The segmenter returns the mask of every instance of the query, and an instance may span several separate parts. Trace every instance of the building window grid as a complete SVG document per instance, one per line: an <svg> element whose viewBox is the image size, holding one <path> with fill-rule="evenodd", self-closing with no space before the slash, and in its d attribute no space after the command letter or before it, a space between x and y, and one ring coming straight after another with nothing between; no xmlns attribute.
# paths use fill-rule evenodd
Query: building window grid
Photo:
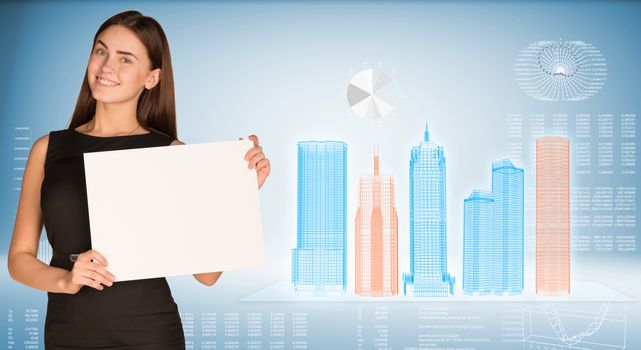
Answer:
<svg viewBox="0 0 641 350"><path fill-rule="evenodd" d="M310 142L298 142L298 202L297 247L292 254L292 283L295 290L339 291L344 290L346 284L345 269L345 170L346 143L340 142Z"/></svg>

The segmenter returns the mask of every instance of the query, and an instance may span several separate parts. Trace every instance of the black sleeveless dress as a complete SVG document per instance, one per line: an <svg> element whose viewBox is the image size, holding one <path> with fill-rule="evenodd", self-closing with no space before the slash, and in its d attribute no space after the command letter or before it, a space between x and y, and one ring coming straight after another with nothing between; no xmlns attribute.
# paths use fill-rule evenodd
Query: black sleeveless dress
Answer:
<svg viewBox="0 0 641 350"><path fill-rule="evenodd" d="M118 282L100 291L84 285L77 294L49 293L45 326L45 349L52 349L185 349L183 330L177 307L165 277L141 280ZM90 231L84 169L83 153L90 152L152 147L169 145L174 138L154 131L145 134L109 137L91 136L69 129L50 132L45 163L45 173L41 188L41 207L48 240L55 254L49 265L71 270L73 265L68 254L81 253L91 249Z"/></svg>

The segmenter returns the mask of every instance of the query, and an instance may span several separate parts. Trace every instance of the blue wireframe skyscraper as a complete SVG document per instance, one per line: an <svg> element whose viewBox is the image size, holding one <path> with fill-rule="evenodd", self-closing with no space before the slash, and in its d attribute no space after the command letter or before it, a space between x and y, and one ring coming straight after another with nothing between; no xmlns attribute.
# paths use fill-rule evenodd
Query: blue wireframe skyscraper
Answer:
<svg viewBox="0 0 641 350"><path fill-rule="evenodd" d="M454 278L447 273L447 239L446 216L446 168L443 148L432 142L429 137L429 132L426 125L423 141L411 150L410 169L410 274L403 274L404 294L418 296L446 296L453 293Z"/></svg>
<svg viewBox="0 0 641 350"><path fill-rule="evenodd" d="M493 294L521 294L524 288L524 170L514 166L510 160L504 159L492 163L492 192L494 196L496 227L500 246L498 263Z"/></svg>
<svg viewBox="0 0 641 350"><path fill-rule="evenodd" d="M339 141L308 141L298 143L297 231L297 247L292 250L292 286L297 293L317 295L340 294L344 293L346 288L346 158L347 144Z"/></svg>
<svg viewBox="0 0 641 350"><path fill-rule="evenodd" d="M498 261L497 251L499 247L495 225L495 203L492 193L488 191L474 190L469 197L464 200L463 272L463 289L465 294L482 295L491 294L494 288L494 279Z"/></svg>
<svg viewBox="0 0 641 350"><path fill-rule="evenodd" d="M504 159L492 163L492 192L476 190L465 200L464 224L463 289L466 294L481 295L491 294L504 295L521 294L524 287L524 176L523 170L514 166L511 161Z"/></svg>

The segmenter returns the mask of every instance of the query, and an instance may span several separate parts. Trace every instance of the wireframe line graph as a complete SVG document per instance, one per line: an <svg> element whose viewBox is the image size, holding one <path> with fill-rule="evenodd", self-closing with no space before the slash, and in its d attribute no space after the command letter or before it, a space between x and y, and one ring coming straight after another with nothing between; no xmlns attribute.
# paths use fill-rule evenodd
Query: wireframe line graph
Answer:
<svg viewBox="0 0 641 350"><path fill-rule="evenodd" d="M583 306L583 310L559 308L555 305L548 304L543 306L530 306L523 309L523 342L538 345L542 344L551 349L618 350L626 349L626 330L627 316L625 311L619 310L609 304L601 304L596 311L585 311L590 306Z"/></svg>
<svg viewBox="0 0 641 350"><path fill-rule="evenodd" d="M543 309L548 320L554 331L562 342L568 345L574 345L582 341L584 338L592 335L600 329L609 308L609 305L603 304L595 315L587 329L569 337L560 317L558 310L554 305L545 305Z"/></svg>

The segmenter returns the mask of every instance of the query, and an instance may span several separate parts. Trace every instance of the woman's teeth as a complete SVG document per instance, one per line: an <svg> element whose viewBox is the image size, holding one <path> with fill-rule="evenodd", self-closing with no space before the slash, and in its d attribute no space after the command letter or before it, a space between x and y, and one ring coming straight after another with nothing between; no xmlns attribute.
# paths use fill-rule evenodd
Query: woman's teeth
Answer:
<svg viewBox="0 0 641 350"><path fill-rule="evenodd" d="M99 84L107 86L115 86L119 85L119 84L113 81L106 79L98 77L97 76L97 80Z"/></svg>

